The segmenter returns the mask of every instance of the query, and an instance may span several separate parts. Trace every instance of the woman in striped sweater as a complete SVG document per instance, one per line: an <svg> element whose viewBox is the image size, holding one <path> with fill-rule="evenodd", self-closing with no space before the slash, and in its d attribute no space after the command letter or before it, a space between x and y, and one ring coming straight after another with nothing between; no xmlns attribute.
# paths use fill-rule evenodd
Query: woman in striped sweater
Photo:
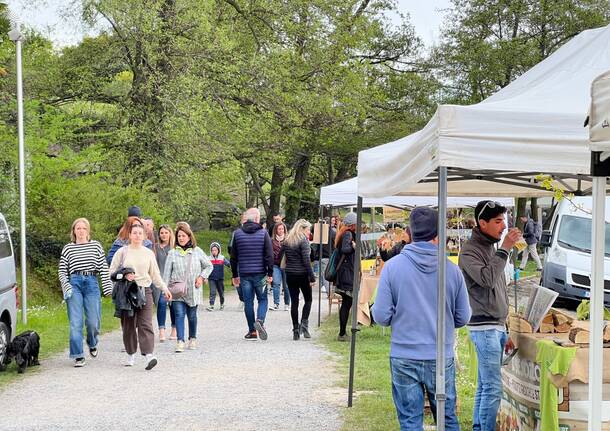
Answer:
<svg viewBox="0 0 610 431"><path fill-rule="evenodd" d="M83 319L87 334L87 341L90 355L94 358L98 356L98 337L100 329L101 313L101 306L100 291L97 276L101 277L103 292L106 296L112 294L112 286L103 248L99 242L90 240L90 224L86 218L79 218L73 222L71 230L71 238L72 242L64 246L60 257L58 273L67 307L68 316L70 324L70 358L75 359L75 367L81 367L86 363L83 351Z"/></svg>

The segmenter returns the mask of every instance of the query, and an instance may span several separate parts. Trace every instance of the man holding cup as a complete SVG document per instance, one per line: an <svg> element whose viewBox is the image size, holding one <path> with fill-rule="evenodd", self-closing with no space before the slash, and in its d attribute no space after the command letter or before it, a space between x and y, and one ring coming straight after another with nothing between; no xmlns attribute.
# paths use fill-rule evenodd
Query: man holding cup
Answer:
<svg viewBox="0 0 610 431"><path fill-rule="evenodd" d="M472 312L472 316L468 325L470 336L476 348L478 360L478 381L474 404L473 431L496 431L496 418L502 395L502 383L500 371L503 351L512 347L512 343L507 336L506 323L509 308L508 295L504 270L509 256L509 251L523 238L518 228L511 228L497 249L496 244L500 243L506 226L505 215L508 209L495 201L485 200L478 203L475 209L476 226L472 231L471 239L466 242L459 257L459 266L463 273L468 291Z"/></svg>

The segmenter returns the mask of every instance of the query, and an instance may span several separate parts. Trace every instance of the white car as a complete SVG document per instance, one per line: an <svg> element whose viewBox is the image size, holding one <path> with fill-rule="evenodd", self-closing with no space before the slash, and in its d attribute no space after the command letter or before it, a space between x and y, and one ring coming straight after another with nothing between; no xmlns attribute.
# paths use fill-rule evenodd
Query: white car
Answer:
<svg viewBox="0 0 610 431"><path fill-rule="evenodd" d="M15 262L9 229L4 217L0 212L0 372L5 366L7 345L11 341L15 334L17 314L16 275Z"/></svg>
<svg viewBox="0 0 610 431"><path fill-rule="evenodd" d="M551 230L543 232L540 246L546 249L542 277L542 285L559 293L559 297L580 300L590 298L591 271L592 197L575 197L571 199L565 199L559 202L552 218ZM604 301L606 306L610 306L610 222L610 197L606 197L606 235L605 242Z"/></svg>

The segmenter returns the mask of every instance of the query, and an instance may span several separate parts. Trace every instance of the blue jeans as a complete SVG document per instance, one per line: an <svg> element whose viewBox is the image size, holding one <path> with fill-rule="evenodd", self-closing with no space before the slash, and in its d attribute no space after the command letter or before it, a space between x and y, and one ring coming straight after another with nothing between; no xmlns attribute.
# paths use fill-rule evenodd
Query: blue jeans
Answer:
<svg viewBox="0 0 610 431"><path fill-rule="evenodd" d="M470 336L475 346L478 360L478 382L474 402L473 425L473 431L496 431L496 418L502 396L502 389L501 368L502 354L507 340L507 336L506 332L494 329L489 330L475 331L470 331Z"/></svg>
<svg viewBox="0 0 610 431"><path fill-rule="evenodd" d="M284 294L284 304L289 306L290 302L290 297L286 281L286 276L285 271L278 266L274 266L273 271L273 280L272 285L274 304L279 305L280 301L280 294L283 286Z"/></svg>
<svg viewBox="0 0 610 431"><path fill-rule="evenodd" d="M255 330L254 324L255 320L254 307L254 296L256 296L258 303L256 318L264 323L268 306L268 302L266 290L266 274L257 274L259 275L241 276L240 279L240 285L245 303L244 310L249 330L251 332Z"/></svg>
<svg viewBox="0 0 610 431"><path fill-rule="evenodd" d="M158 325L159 329L164 329L165 327L167 313L167 309L168 303L163 292L161 292L157 306L157 317Z"/></svg>
<svg viewBox="0 0 610 431"><path fill-rule="evenodd" d="M427 392L432 412L436 423L437 408L435 399L436 389L436 360L415 360L391 357L390 362L392 382L392 393L401 431L423 430L424 393ZM446 401L445 410L445 430L450 431L460 430L456 412L455 365L454 358L446 359L445 370Z"/></svg>
<svg viewBox="0 0 610 431"><path fill-rule="evenodd" d="M190 306L182 301L172 301L172 307L174 311L176 322L175 320L176 325L177 341L185 341L185 316L187 317L189 330L189 340L197 337L197 306Z"/></svg>
<svg viewBox="0 0 610 431"><path fill-rule="evenodd" d="M97 277L74 274L70 276L70 283L73 292L71 297L66 300L67 306L67 311L70 324L70 358L83 358L83 324L85 325L87 333L87 345L92 348L97 346L101 322L101 300Z"/></svg>

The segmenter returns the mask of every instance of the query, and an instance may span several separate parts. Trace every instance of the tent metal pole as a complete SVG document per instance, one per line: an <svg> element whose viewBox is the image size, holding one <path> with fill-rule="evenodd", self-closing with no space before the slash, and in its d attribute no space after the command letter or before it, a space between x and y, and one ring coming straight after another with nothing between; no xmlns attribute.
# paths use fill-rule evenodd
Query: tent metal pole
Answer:
<svg viewBox="0 0 610 431"><path fill-rule="evenodd" d="M593 179L592 235L591 244L592 253L590 315L589 368L589 397L590 407L588 421L588 431L602 430L602 417L601 413L602 399L603 347L603 319L604 297L604 271L605 221L605 203L606 177L596 176Z"/></svg>
<svg viewBox="0 0 610 431"><path fill-rule="evenodd" d="M321 298L322 276L322 272L323 240L323 234L322 230L323 226L323 206L320 206L319 229L319 234L318 257L318 295L318 328L321 324ZM330 236L330 230L329 233Z"/></svg>
<svg viewBox="0 0 610 431"><path fill-rule="evenodd" d="M330 221L332 218L332 209L333 207L329 205L327 208L328 209L329 219L329 239L328 248L329 262L330 260L330 256L332 256L333 250L333 246L331 239L331 231L332 227ZM329 302L329 311L328 315L330 316L331 312L332 312L331 307L332 303L330 301L332 300L331 293L331 284L329 281L328 285L327 294Z"/></svg>
<svg viewBox="0 0 610 431"><path fill-rule="evenodd" d="M436 374L436 392L437 414L437 431L445 431L445 411L446 399L445 376L445 322L446 318L445 314L446 310L445 306L446 282L446 242L447 234L446 230L447 218L447 168L441 166L439 169L438 192L438 288L437 315L437 339Z"/></svg>
<svg viewBox="0 0 610 431"><path fill-rule="evenodd" d="M362 211L362 197L358 196L357 207L357 214L356 235L355 244L356 242L354 261L354 276L352 294L352 304L351 313L352 321L351 336L350 361L348 391L348 407L352 407L353 401L353 391L355 360L356 336L358 329L357 325L358 305L360 278L360 259L361 249L360 245L361 235Z"/></svg>
<svg viewBox="0 0 610 431"><path fill-rule="evenodd" d="M515 313L518 313L518 279L520 275L519 270L517 266L517 253L516 249L513 249L512 252L513 275L514 299L514 309ZM516 217L516 213L512 215L513 220L512 220L512 227L516 227L517 222Z"/></svg>

